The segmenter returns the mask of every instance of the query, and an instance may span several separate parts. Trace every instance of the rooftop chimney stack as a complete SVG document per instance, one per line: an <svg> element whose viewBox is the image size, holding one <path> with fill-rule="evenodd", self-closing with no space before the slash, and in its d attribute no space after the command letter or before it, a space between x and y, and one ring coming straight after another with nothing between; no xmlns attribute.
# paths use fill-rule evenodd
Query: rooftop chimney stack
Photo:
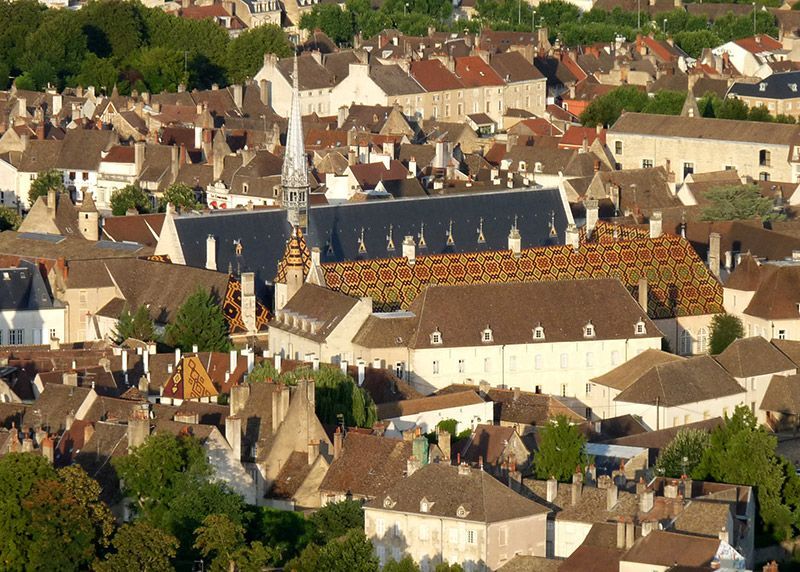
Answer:
<svg viewBox="0 0 800 572"><path fill-rule="evenodd" d="M714 276L718 278L720 277L720 250L721 234L712 231L709 236L708 263L709 269Z"/></svg>
<svg viewBox="0 0 800 572"><path fill-rule="evenodd" d="M557 495L558 483L555 477L550 477L546 483L546 498L547 502L552 503L555 499Z"/></svg>
<svg viewBox="0 0 800 572"><path fill-rule="evenodd" d="M410 235L405 235L402 245L402 253L403 257L407 258L409 264L412 265L415 263L416 257L416 244L413 237Z"/></svg>
<svg viewBox="0 0 800 572"><path fill-rule="evenodd" d="M662 234L662 211L655 211L651 214L649 224L650 238L659 238Z"/></svg>
<svg viewBox="0 0 800 572"><path fill-rule="evenodd" d="M231 447L233 456L237 461L241 461L242 454L241 445L241 439L242 421L240 417L233 415L235 416L227 416L225 420L225 437Z"/></svg>
<svg viewBox="0 0 800 572"><path fill-rule="evenodd" d="M206 240L206 262L205 266L207 270L217 271L216 250L216 239L213 235L209 234Z"/></svg>
<svg viewBox="0 0 800 572"><path fill-rule="evenodd" d="M575 251L579 251L579 233L576 224L568 224L566 231L566 237L565 243L569 246Z"/></svg>
<svg viewBox="0 0 800 572"><path fill-rule="evenodd" d="M648 307L648 283L647 278L640 278L638 282L638 302L641 308L647 313Z"/></svg>

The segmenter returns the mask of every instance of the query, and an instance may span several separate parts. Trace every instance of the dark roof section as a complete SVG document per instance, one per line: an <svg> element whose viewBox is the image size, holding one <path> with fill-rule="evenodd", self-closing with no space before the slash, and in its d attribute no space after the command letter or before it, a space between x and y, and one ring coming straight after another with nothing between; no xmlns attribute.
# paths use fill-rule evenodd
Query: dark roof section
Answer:
<svg viewBox="0 0 800 572"><path fill-rule="evenodd" d="M632 358L626 362L602 375L590 380L594 383L605 386L621 391L625 389L635 382L646 372L656 365L681 360L684 358L660 350L648 349Z"/></svg>
<svg viewBox="0 0 800 572"><path fill-rule="evenodd" d="M798 92L798 83L800 83L800 71L794 71L783 73L777 73L770 76L757 82L744 82L740 81L733 84L728 91L729 94L748 97L755 97L767 99L793 99L799 97Z"/></svg>
<svg viewBox="0 0 800 572"><path fill-rule="evenodd" d="M778 412L791 415L796 415L800 413L800 375L796 374L795 375L783 376L777 375L773 376L765 393L759 408L760 410L767 411Z"/></svg>
<svg viewBox="0 0 800 572"><path fill-rule="evenodd" d="M0 268L0 310L41 310L62 307L60 303L52 297L43 277L39 271L32 263L21 261L19 268Z"/></svg>
<svg viewBox="0 0 800 572"><path fill-rule="evenodd" d="M341 321L352 309L358 303L358 299L315 285L306 283L294 295L279 312L285 315L295 314L301 316L305 319L314 320L316 327L311 329L311 331L305 330L302 323L296 322L291 326L285 319L274 320L270 323L271 327L291 332L296 332L306 337L322 341L336 328Z"/></svg>
<svg viewBox="0 0 800 572"><path fill-rule="evenodd" d="M761 336L749 337L751 338L737 339L732 343L720 354L714 357L730 374L737 378L744 378L795 370L797 366L776 347Z"/></svg>

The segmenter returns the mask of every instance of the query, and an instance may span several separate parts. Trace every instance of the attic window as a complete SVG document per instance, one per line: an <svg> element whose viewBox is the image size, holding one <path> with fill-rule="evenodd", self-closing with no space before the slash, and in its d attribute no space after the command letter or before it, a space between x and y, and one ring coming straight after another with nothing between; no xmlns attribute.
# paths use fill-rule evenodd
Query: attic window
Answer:
<svg viewBox="0 0 800 572"><path fill-rule="evenodd" d="M519 164L519 171L522 172L527 172L527 163L524 161L520 161Z"/></svg>
<svg viewBox="0 0 800 572"><path fill-rule="evenodd" d="M426 498L423 498L420 502L420 512L424 513L428 513L433 505L434 503L429 502Z"/></svg>
<svg viewBox="0 0 800 572"><path fill-rule="evenodd" d="M463 505L459 505L456 512L456 516L460 518L465 518L467 517L469 513Z"/></svg>
<svg viewBox="0 0 800 572"><path fill-rule="evenodd" d="M638 335L643 335L646 333L646 329L644 321L640 319L635 325L635 334Z"/></svg>
<svg viewBox="0 0 800 572"><path fill-rule="evenodd" d="M792 83L788 85L790 86L789 87L792 92L797 92L797 85L796 83Z"/></svg>
<svg viewBox="0 0 800 572"><path fill-rule="evenodd" d="M384 508L392 508L395 506L396 502L392 500L390 496L387 496L384 500L383 504Z"/></svg>
<svg viewBox="0 0 800 572"><path fill-rule="evenodd" d="M543 340L545 339L545 335L543 326L540 324L533 329L533 339L536 340Z"/></svg>
<svg viewBox="0 0 800 572"><path fill-rule="evenodd" d="M488 343L493 342L493 333L491 328L487 325L487 327L483 330L481 335L481 339L483 343Z"/></svg>
<svg viewBox="0 0 800 572"><path fill-rule="evenodd" d="M442 339L442 335L438 328L438 326L435 331L431 334L431 344L436 345L441 345L443 340Z"/></svg>
<svg viewBox="0 0 800 572"><path fill-rule="evenodd" d="M767 84L763 82L759 83L759 91L761 92L765 92L766 90Z"/></svg>
<svg viewBox="0 0 800 572"><path fill-rule="evenodd" d="M10 281L10 274L7 272L3 272L3 280L6 281Z"/></svg>
<svg viewBox="0 0 800 572"><path fill-rule="evenodd" d="M248 194L249 190L249 184L247 183L243 183L242 188L242 190L244 194Z"/></svg>
<svg viewBox="0 0 800 572"><path fill-rule="evenodd" d="M587 338L591 338L595 337L595 328L591 321L589 321L584 327L584 337Z"/></svg>

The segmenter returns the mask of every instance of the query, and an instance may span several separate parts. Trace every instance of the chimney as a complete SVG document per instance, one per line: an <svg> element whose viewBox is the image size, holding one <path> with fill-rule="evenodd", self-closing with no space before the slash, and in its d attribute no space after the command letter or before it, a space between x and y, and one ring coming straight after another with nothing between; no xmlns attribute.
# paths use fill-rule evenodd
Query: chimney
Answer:
<svg viewBox="0 0 800 572"><path fill-rule="evenodd" d="M333 445L333 456L334 460L339 459L342 453L343 443L343 437L340 426L339 428L338 426L334 434Z"/></svg>
<svg viewBox="0 0 800 572"><path fill-rule="evenodd" d="M308 442L308 464L312 465L319 455L320 449L320 444L319 440L313 439Z"/></svg>
<svg viewBox="0 0 800 572"><path fill-rule="evenodd" d="M48 217L55 220L57 203L57 198L55 189L49 189L47 195L47 209Z"/></svg>
<svg viewBox="0 0 800 572"><path fill-rule="evenodd" d="M51 351L55 351L60 349L60 341L58 337L51 337L49 346Z"/></svg>
<svg viewBox="0 0 800 572"><path fill-rule="evenodd" d="M337 128L340 129L342 128L346 120L348 113L348 107L343 105L338 108L337 117Z"/></svg>
<svg viewBox="0 0 800 572"><path fill-rule="evenodd" d="M584 204L586 211L586 233L587 239L591 236L597 224L599 217L599 205L597 200L590 199L586 201Z"/></svg>
<svg viewBox="0 0 800 572"><path fill-rule="evenodd" d="M639 511L642 513L649 513L653 509L654 505L654 491L651 489L645 489L639 496Z"/></svg>
<svg viewBox="0 0 800 572"><path fill-rule="evenodd" d="M654 211L650 217L649 224L650 238L659 238L662 234L662 211Z"/></svg>
<svg viewBox="0 0 800 572"><path fill-rule="evenodd" d="M579 501L581 497L582 491L582 476L580 472L575 472L572 477L571 496L571 505L576 505Z"/></svg>
<svg viewBox="0 0 800 572"><path fill-rule="evenodd" d="M683 486L683 495L684 499L688 500L692 498L692 494L693 482L692 478L684 475L682 478Z"/></svg>
<svg viewBox="0 0 800 572"><path fill-rule="evenodd" d="M281 373L282 369L282 355L278 353L276 353L273 359L273 361L274 369L279 373Z"/></svg>
<svg viewBox="0 0 800 572"><path fill-rule="evenodd" d="M359 361L357 365L357 381L359 386L362 386L365 380L366 365L363 361Z"/></svg>
<svg viewBox="0 0 800 572"><path fill-rule="evenodd" d="M63 104L63 99L62 95L58 94L54 94L52 97L52 103L51 116L57 116L61 112Z"/></svg>
<svg viewBox="0 0 800 572"><path fill-rule="evenodd" d="M437 438L439 449L441 450L443 457L445 461L448 466L451 462L451 436L449 432L441 428L437 428Z"/></svg>
<svg viewBox="0 0 800 572"><path fill-rule="evenodd" d="M228 371L232 374L235 370L237 366L238 360L238 354L236 350L230 350L229 355L229 367Z"/></svg>
<svg viewBox="0 0 800 572"><path fill-rule="evenodd" d="M625 549L631 549L635 542L635 526L633 522L626 522L625 525Z"/></svg>
<svg viewBox="0 0 800 572"><path fill-rule="evenodd" d="M238 415L245 407L249 398L250 392L250 386L246 384L232 386L230 396L230 415Z"/></svg>
<svg viewBox="0 0 800 572"><path fill-rule="evenodd" d="M150 431L149 408L149 404L144 403L134 410L128 422L127 434L128 438L128 447L129 451L143 444L148 436Z"/></svg>
<svg viewBox="0 0 800 572"><path fill-rule="evenodd" d="M616 505L618 501L618 487L613 483L606 489L607 493L607 506L606 510L611 511Z"/></svg>
<svg viewBox="0 0 800 572"><path fill-rule="evenodd" d="M181 359L181 352L180 348L176 348L175 350L174 359L174 364L177 366Z"/></svg>
<svg viewBox="0 0 800 572"><path fill-rule="evenodd" d="M241 285L242 291L241 298L242 316L247 333L257 333L256 308L255 275L253 272L244 272L241 276Z"/></svg>
<svg viewBox="0 0 800 572"><path fill-rule="evenodd" d="M234 84L232 87L232 95L235 106L240 110L242 110L243 104L243 86L240 84Z"/></svg>
<svg viewBox="0 0 800 572"><path fill-rule="evenodd" d="M513 225L508 236L508 248L511 252L514 258L521 258L521 236L515 222L514 227Z"/></svg>
<svg viewBox="0 0 800 572"><path fill-rule="evenodd" d="M45 126L43 122L41 122L37 124L36 129L36 139L39 140L44 140L45 138Z"/></svg>
<svg viewBox="0 0 800 572"><path fill-rule="evenodd" d="M720 245L721 237L719 233L713 232L709 234L708 265L709 269L713 275L719 278L720 274Z"/></svg>
<svg viewBox="0 0 800 572"><path fill-rule="evenodd" d="M40 445L43 457L47 459L50 464L53 464L54 460L54 443L52 437L51 439L48 434L41 442Z"/></svg>
<svg viewBox="0 0 800 572"><path fill-rule="evenodd" d="M69 371L62 374L62 383L66 386L77 387L78 383L78 376L77 372L73 371Z"/></svg>
<svg viewBox="0 0 800 572"><path fill-rule="evenodd" d="M554 502L557 495L558 485L556 478L551 476L546 483L546 500L550 503Z"/></svg>
<svg viewBox="0 0 800 572"><path fill-rule="evenodd" d="M412 455L412 456L407 459L407 463L406 476L411 476L421 467L421 463L417 458Z"/></svg>
<svg viewBox="0 0 800 572"><path fill-rule="evenodd" d="M180 168L180 149L174 145L170 147L170 161L172 181L176 179Z"/></svg>
<svg viewBox="0 0 800 572"><path fill-rule="evenodd" d="M143 375L139 379L138 388L139 392L146 396L149 394L149 380L147 376Z"/></svg>
<svg viewBox="0 0 800 572"><path fill-rule="evenodd" d="M148 351L144 351L142 355L143 371L145 375L149 375L150 371L149 370L149 359L150 355Z"/></svg>
<svg viewBox="0 0 800 572"><path fill-rule="evenodd" d="M417 173L417 163L415 157L411 156L409 160L408 167L408 177L406 178L412 178L416 177Z"/></svg>
<svg viewBox="0 0 800 572"><path fill-rule="evenodd" d="M565 232L565 244L572 247L573 251L578 251L579 247L579 233L577 227L573 224L569 224Z"/></svg>
<svg viewBox="0 0 800 572"><path fill-rule="evenodd" d="M640 278L638 281L638 302L641 308L646 312L648 311L648 283L647 278Z"/></svg>
<svg viewBox="0 0 800 572"><path fill-rule="evenodd" d="M673 499L677 497L678 491L678 486L676 481L672 481L669 483L664 485L664 491L663 493L665 498L669 498Z"/></svg>
<svg viewBox="0 0 800 572"><path fill-rule="evenodd" d="M240 417L234 415L226 417L225 422L225 437L231 447L233 456L237 461L241 461L242 454L241 441L242 421Z"/></svg>
<svg viewBox="0 0 800 572"><path fill-rule="evenodd" d="M144 142L141 141L134 143L135 172L138 177L141 174L145 157L146 147Z"/></svg>
<svg viewBox="0 0 800 572"><path fill-rule="evenodd" d="M74 410L70 410L66 415L65 422L65 430L70 430L71 427L75 420L75 412Z"/></svg>
<svg viewBox="0 0 800 572"><path fill-rule="evenodd" d="M411 235L405 235L402 245L402 253L403 257L407 258L409 264L412 265L415 263L416 255L416 245L414 239Z"/></svg>
<svg viewBox="0 0 800 572"><path fill-rule="evenodd" d="M625 541L626 523L621 518L617 523L617 532L616 539L617 537L616 545L617 549L621 550L625 548Z"/></svg>
<svg viewBox="0 0 800 572"><path fill-rule="evenodd" d="M209 234L206 240L206 261L205 265L206 269L215 271L217 270L216 253L216 239L213 235Z"/></svg>

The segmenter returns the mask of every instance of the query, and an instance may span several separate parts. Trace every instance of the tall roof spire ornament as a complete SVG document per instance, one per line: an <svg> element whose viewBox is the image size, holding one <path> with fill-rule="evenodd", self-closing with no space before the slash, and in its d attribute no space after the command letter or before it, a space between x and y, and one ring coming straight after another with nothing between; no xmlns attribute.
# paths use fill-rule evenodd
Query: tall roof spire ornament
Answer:
<svg viewBox="0 0 800 572"><path fill-rule="evenodd" d="M298 59L295 52L293 64L292 85L292 99L288 121L286 144L281 178L283 206L287 209L287 217L291 226L303 229L307 227L309 181L308 183L307 160L304 148L299 83Z"/></svg>

